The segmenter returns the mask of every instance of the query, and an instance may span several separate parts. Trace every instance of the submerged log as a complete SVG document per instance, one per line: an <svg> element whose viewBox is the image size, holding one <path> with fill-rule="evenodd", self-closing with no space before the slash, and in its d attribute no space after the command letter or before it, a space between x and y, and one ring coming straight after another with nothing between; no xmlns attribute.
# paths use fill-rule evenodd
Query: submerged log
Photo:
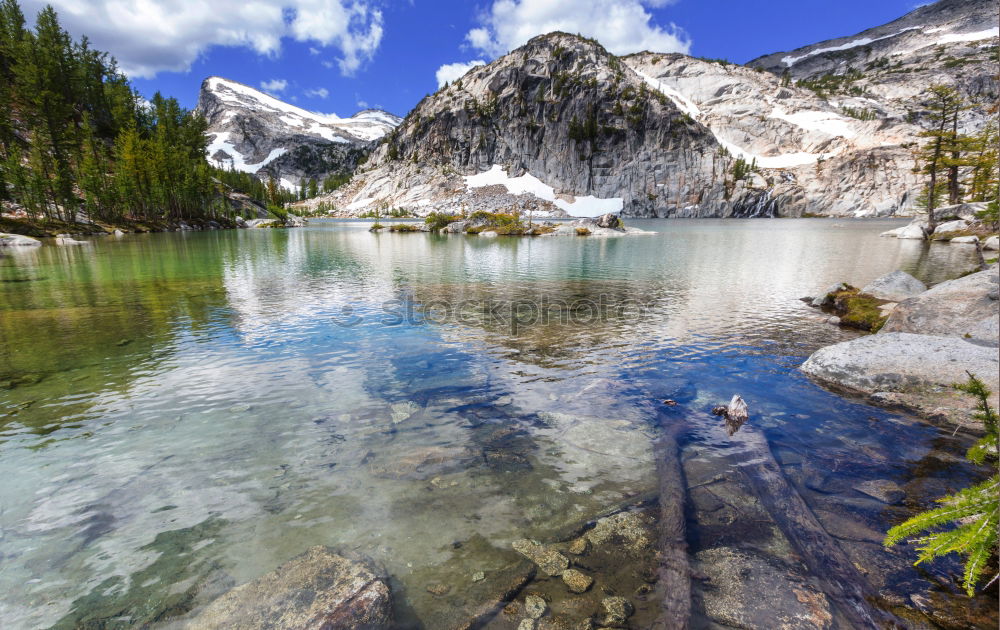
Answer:
<svg viewBox="0 0 1000 630"><path fill-rule="evenodd" d="M856 628L904 627L902 623L891 614L878 608L871 603L873 597L871 587L840 546L826 531L798 492L790 485L773 456L766 438L761 431L751 426L739 427L729 433L746 447L743 451L743 459L738 466L761 505L765 508L811 572L823 586L824 593ZM734 396L729 408L723 408L728 432L731 424L728 412L733 408L741 426L748 417L746 405L739 396Z"/></svg>
<svg viewBox="0 0 1000 630"><path fill-rule="evenodd" d="M659 482L659 504L660 510L658 539L659 561L657 586L661 600L660 614L654 628L669 630L686 630L689 626L691 607L691 576L687 549L685 515L686 492L679 454L678 436L684 431L683 424L673 419L661 418L661 423L675 421L663 427L653 447Z"/></svg>

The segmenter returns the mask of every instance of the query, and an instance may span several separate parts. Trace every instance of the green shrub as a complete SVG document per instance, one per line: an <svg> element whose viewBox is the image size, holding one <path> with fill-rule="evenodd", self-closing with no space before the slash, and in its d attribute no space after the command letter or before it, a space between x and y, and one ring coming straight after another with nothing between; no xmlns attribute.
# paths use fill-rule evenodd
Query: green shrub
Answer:
<svg viewBox="0 0 1000 630"><path fill-rule="evenodd" d="M389 226L389 231L392 232L406 232L404 233L418 232L422 231L420 225L416 224L395 224Z"/></svg>
<svg viewBox="0 0 1000 630"><path fill-rule="evenodd" d="M432 232L438 232L449 224L453 222L461 220L461 216L441 213L432 213L425 218L425 224L429 227Z"/></svg>
<svg viewBox="0 0 1000 630"><path fill-rule="evenodd" d="M270 204L267 206L267 210L270 215L282 221L286 221L288 217L288 211L284 208L280 206L274 204Z"/></svg>
<svg viewBox="0 0 1000 630"><path fill-rule="evenodd" d="M955 384L955 388L977 398L977 411L972 415L984 424L985 433L967 453L967 459L978 465L989 464L992 474L986 481L937 500L942 506L918 514L889 530L884 543L887 548L905 540L916 543L920 552L916 565L954 552L966 558L962 584L970 598L974 595L976 586L990 566L994 568L998 544L998 523L1000 519L1000 476L996 468L1000 451L1000 440L998 436L998 416L988 403L991 393L982 381L970 373L966 384Z"/></svg>

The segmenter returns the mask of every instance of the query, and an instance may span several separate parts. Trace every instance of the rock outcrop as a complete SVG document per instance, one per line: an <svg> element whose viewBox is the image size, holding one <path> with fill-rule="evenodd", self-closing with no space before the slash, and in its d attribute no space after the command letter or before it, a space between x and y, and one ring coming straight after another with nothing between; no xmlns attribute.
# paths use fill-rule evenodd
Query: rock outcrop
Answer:
<svg viewBox="0 0 1000 630"><path fill-rule="evenodd" d="M926 291L927 287L924 283L903 271L895 271L878 278L862 288L861 292L879 299L888 300L898 302Z"/></svg>
<svg viewBox="0 0 1000 630"><path fill-rule="evenodd" d="M1000 322L1000 303L998 299L1000 279L995 268L939 284L927 291L899 302L878 334L898 332L932 335L953 336L979 340L997 345Z"/></svg>
<svg viewBox="0 0 1000 630"><path fill-rule="evenodd" d="M365 563L353 561L336 554L329 548L318 546L287 562L274 571L233 589L210 604L187 626L188 630L325 630L337 628L365 630L383 630L391 627L392 617L390 590L386 580Z"/></svg>
<svg viewBox="0 0 1000 630"><path fill-rule="evenodd" d="M40 246L41 242L34 238L17 234L0 233L0 247L33 247Z"/></svg>
<svg viewBox="0 0 1000 630"><path fill-rule="evenodd" d="M824 347L813 353L801 367L802 371L823 382L868 395L873 402L889 405L902 405L926 416L937 417L979 428L971 416L973 400L954 391L953 384L966 382L970 373L983 380L993 393L992 402L995 406L1000 398L1000 361L997 348L1000 344L999 283L997 267L945 282L896 304L879 333Z"/></svg>
<svg viewBox="0 0 1000 630"><path fill-rule="evenodd" d="M839 92L863 95L876 107L884 107L905 114L910 120L922 120L928 114L919 104L927 87L937 84L953 85L976 106L963 112L963 126L979 127L990 117L987 107L996 101L999 93L996 69L996 48L1000 34L996 3L992 0L939 0L919 7L898 19L857 34L825 41L786 52L770 54L749 62L749 66L765 69L776 75L807 82L839 99Z"/></svg>

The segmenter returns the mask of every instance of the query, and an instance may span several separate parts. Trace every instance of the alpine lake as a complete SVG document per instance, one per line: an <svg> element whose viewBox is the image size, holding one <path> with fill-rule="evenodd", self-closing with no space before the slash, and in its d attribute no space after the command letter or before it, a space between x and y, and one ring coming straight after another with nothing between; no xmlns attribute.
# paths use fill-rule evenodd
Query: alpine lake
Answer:
<svg viewBox="0 0 1000 630"><path fill-rule="evenodd" d="M885 530L984 474L963 459L974 436L826 390L796 370L814 349L863 334L832 325L799 299L843 280L858 286L899 268L930 284L957 276L975 266L975 249L878 237L900 221L809 219L627 221L653 234L617 237L487 238L417 233L371 233L363 221L313 220L304 228L165 233L93 238L84 246L32 248L0 255L0 625L6 630L93 628L179 628L214 598L318 544L372 559L388 574L399 628L458 629L514 581L522 594L477 628L514 629L525 615L518 603L526 592L545 596L551 619L600 619L602 597L623 596L635 607L626 627L648 628L656 616L657 464L653 447L664 418L699 417L680 444L693 584L693 627L848 627L740 473L746 454L706 412L739 393L786 477L878 594L879 604L923 629L931 617L943 626L997 628L996 598L962 594L958 560L913 567L914 548L881 546ZM585 593L572 593L558 577L523 573L527 561L511 545L526 538L553 545L595 581ZM880 499L858 489L890 481L903 492Z"/></svg>

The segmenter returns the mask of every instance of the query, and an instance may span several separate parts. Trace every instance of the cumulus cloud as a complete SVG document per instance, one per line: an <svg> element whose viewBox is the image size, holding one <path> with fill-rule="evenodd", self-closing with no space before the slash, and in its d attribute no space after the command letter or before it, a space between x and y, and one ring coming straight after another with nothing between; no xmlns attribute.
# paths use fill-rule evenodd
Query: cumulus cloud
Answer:
<svg viewBox="0 0 1000 630"><path fill-rule="evenodd" d="M436 73L438 88L443 87L445 83L450 83L460 78L472 68L476 66L485 65L486 62L482 60L474 60L466 63L458 62L440 66Z"/></svg>
<svg viewBox="0 0 1000 630"><path fill-rule="evenodd" d="M53 5L65 27L76 36L87 35L95 47L110 51L119 61L124 71L134 77L151 77L162 71L184 71L212 46L228 46L248 48L261 55L278 56L283 37L313 44L313 48L332 55L342 74L352 75L377 52L383 35L382 12L370 5L371 0L147 0L136 2L120 0L22 0L21 5L29 19L47 4Z"/></svg>
<svg viewBox="0 0 1000 630"><path fill-rule="evenodd" d="M321 88L309 89L305 90L304 93L305 96L311 98L317 97L323 99L327 98L329 95L329 91L325 88L319 87Z"/></svg>
<svg viewBox="0 0 1000 630"><path fill-rule="evenodd" d="M273 79L269 81L263 81L259 84L263 90L270 93L278 93L283 91L287 88L288 84L287 80L281 79Z"/></svg>
<svg viewBox="0 0 1000 630"><path fill-rule="evenodd" d="M656 23L648 9L661 7L672 4L672 0L495 0L481 19L481 25L466 33L466 41L473 48L489 56L498 56L522 45L534 36L554 31L577 33L596 39L614 54L622 55L647 50L658 52L689 52L692 43L682 29L671 23L664 26Z"/></svg>

